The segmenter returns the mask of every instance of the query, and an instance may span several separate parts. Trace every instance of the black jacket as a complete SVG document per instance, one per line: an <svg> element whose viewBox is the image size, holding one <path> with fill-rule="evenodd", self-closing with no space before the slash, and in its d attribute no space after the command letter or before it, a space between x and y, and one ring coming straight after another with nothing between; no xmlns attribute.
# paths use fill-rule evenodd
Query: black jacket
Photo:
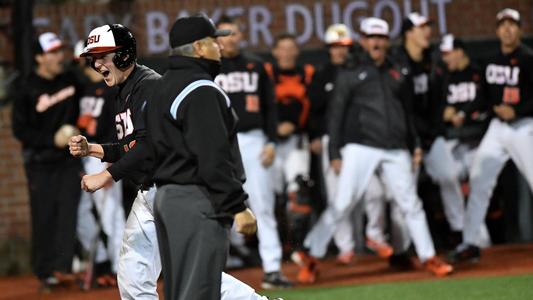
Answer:
<svg viewBox="0 0 533 300"><path fill-rule="evenodd" d="M274 142L276 138L277 115L274 97L273 85L268 75L265 70L264 65L260 58L254 56L248 53L244 52L235 57L222 59L221 72L215 79L216 83L223 88L231 100L232 106L235 110L239 118L237 128L239 132L244 132L255 129L261 129L267 136L270 142Z"/></svg>
<svg viewBox="0 0 533 300"><path fill-rule="evenodd" d="M75 126L79 111L79 96L80 88L75 76L69 72L60 75L51 80L43 78L32 72L25 81L25 85L21 87L15 96L12 113L12 129L15 136L22 143L24 160L27 163L53 163L66 160L73 159L67 148L59 149L54 144L54 135L62 125L67 124Z"/></svg>
<svg viewBox="0 0 533 300"><path fill-rule="evenodd" d="M140 140L146 139L146 130L144 118L142 110L152 91L154 84L160 75L154 71L142 65L136 65L133 71L128 77L126 81L119 85L119 91L116 100L116 110L115 122L119 143L103 144L104 156L102 160L108 162L114 163L107 169L110 173L115 181L119 180L126 177L138 184L146 183L149 179L149 172L151 169L150 153L151 149L146 142ZM125 152L130 152L126 157Z"/></svg>
<svg viewBox="0 0 533 300"><path fill-rule="evenodd" d="M207 60L176 56L170 58L169 69L158 82L153 95L147 104L147 125L155 153L155 166L153 178L157 186L172 184L186 185L191 184L204 188L215 210L220 217L232 215L245 209L244 202L248 195L243 191L244 171L237 141L237 117L230 105L229 99L220 87L202 86L192 90L178 105L177 96L191 83L198 80L205 80L214 84L213 79L218 73L217 64Z"/></svg>
<svg viewBox="0 0 533 300"><path fill-rule="evenodd" d="M330 137L329 150L331 159L337 159L341 158L340 150L343 145L350 143L355 143L385 149L407 149L413 141L418 146L418 140L411 116L411 109L412 89L407 67L394 64L389 59L379 68L366 54L358 66L354 70L344 71L338 74L333 97L329 109L329 133Z"/></svg>

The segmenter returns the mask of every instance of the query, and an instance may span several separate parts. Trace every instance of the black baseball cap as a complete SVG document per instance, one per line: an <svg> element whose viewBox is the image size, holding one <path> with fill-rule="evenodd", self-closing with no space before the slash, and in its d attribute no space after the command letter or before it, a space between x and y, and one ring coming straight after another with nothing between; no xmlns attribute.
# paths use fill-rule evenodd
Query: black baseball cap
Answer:
<svg viewBox="0 0 533 300"><path fill-rule="evenodd" d="M200 13L189 17L185 17L177 19L170 30L169 39L171 48L178 47L208 37L213 37L226 36L231 34L230 30L217 29L214 24L213 21L204 14Z"/></svg>

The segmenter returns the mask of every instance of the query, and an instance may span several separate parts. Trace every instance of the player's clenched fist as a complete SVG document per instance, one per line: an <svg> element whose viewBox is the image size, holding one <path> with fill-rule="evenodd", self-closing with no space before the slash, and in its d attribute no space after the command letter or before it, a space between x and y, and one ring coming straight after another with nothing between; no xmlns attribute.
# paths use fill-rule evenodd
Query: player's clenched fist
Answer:
<svg viewBox="0 0 533 300"><path fill-rule="evenodd" d="M247 208L241 212L237 213L235 216L236 231L243 234L248 235L254 234L256 232L257 228L256 218L255 216L250 209Z"/></svg>
<svg viewBox="0 0 533 300"><path fill-rule="evenodd" d="M69 150L71 154L72 155L76 157L84 157L88 155L89 155L89 145L86 138L84 136L80 135L76 135L76 136L71 137L68 144L69 146Z"/></svg>
<svg viewBox="0 0 533 300"><path fill-rule="evenodd" d="M87 192L94 192L106 186L111 182L112 178L111 174L106 170L102 172L97 174L91 175L87 175L83 176L81 183L81 189Z"/></svg>

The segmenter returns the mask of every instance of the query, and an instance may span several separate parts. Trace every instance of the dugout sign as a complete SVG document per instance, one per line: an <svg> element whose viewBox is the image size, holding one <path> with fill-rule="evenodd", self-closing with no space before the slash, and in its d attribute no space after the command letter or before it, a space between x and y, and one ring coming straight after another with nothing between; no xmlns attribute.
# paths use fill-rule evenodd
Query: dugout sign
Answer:
<svg viewBox="0 0 533 300"><path fill-rule="evenodd" d="M253 48L267 47L271 45L276 34L286 31L295 34L299 43L303 44L311 42L315 44L323 39L324 32L329 25L335 23L343 23L354 30L354 38L358 38L357 31L361 19L370 16L382 17L388 20L393 38L399 35L403 17L415 8L427 16L430 10L438 14L431 17L435 22L435 28L442 34L447 33L446 14L447 7L453 4L453 0L357 0L348 2L330 1L304 1L283 4L275 9L272 5L280 5L280 3L270 3L266 1L258 1L251 5L228 5L224 7L217 7L200 10L212 18L216 22L224 14L238 18L243 21L244 31L244 44ZM134 28L137 36L141 52L148 55L162 54L168 52L168 30L176 18L189 15L196 12L184 5L177 12L166 9L159 9L155 3L152 7L142 11L128 12L119 18L109 13L97 13L84 15L81 20L84 33L77 33L74 24L78 17L67 15L61 16L58 33L64 40L73 44L78 40L85 37L93 28L108 23L121 23L130 28ZM33 19L36 26L51 26L51 20L46 17L40 17ZM139 18L145 19L140 22ZM145 31L140 34L139 30Z"/></svg>

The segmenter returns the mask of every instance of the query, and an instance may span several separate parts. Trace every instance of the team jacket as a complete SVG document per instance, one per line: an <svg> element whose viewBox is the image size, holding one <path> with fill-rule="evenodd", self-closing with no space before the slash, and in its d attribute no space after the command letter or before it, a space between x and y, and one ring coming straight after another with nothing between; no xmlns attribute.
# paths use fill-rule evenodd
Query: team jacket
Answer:
<svg viewBox="0 0 533 300"><path fill-rule="evenodd" d="M309 89L309 96L311 103L311 111L309 119L308 130L310 139L318 138L327 133L327 116L328 114L327 109L329 101L332 97L338 72L354 68L354 62L350 61L341 66L335 65L329 62L320 68L315 72Z"/></svg>
<svg viewBox="0 0 533 300"><path fill-rule="evenodd" d="M89 142L101 144L112 142L117 140L116 130L114 125L115 113L114 109L117 93L117 89L108 87L103 80L96 82L91 81L87 76L83 75L81 83L82 88L79 106L80 115L77 121L77 125L83 135L87 138Z"/></svg>
<svg viewBox="0 0 533 300"><path fill-rule="evenodd" d="M533 50L521 44L516 50L506 55L499 51L487 59L483 79L483 91L487 99L480 99L464 110L466 114L477 110L481 107L488 106L492 117L495 115L492 109L493 105L506 104L513 107L518 119L525 117L533 117Z"/></svg>
<svg viewBox="0 0 533 300"><path fill-rule="evenodd" d="M276 141L276 135L277 115L274 100L273 87L272 83L265 70L263 62L258 58L247 53L242 53L237 56L232 58L222 58L221 73L215 78L215 82L221 87L231 99L232 105L236 112L239 118L237 129L240 133L261 128L271 142Z"/></svg>
<svg viewBox="0 0 533 300"><path fill-rule="evenodd" d="M118 143L103 144L104 152L103 161L114 163L107 169L116 181L126 177L138 184L142 184L149 180L152 163L151 149L148 142L137 142L142 139L146 139L146 130L144 118L142 111L145 104L151 94L154 83L160 76L158 73L144 66L137 64L133 71L123 83L119 85L119 90L116 99L116 108L115 123ZM127 152L131 152L127 156L123 155Z"/></svg>
<svg viewBox="0 0 533 300"><path fill-rule="evenodd" d="M464 142L475 142L480 141L488 125L487 107L479 107L479 110L472 112L465 116L465 121L461 127L455 128L451 123L443 121L443 114L446 106L452 106L458 111L463 111L474 102L481 101L485 98L481 90L482 72L478 67L469 64L464 70L451 72L445 72L438 68L436 72L438 74L435 81L435 88L437 89L435 101L438 107L435 118L438 120L439 132L449 139L458 139Z"/></svg>
<svg viewBox="0 0 533 300"><path fill-rule="evenodd" d="M310 65L297 66L294 70L282 70L270 63L266 63L265 68L268 74L274 83L275 97L279 122L291 122L294 126L300 130L306 129L310 112L310 101L308 95L308 88L311 82L314 72L314 67Z"/></svg>
<svg viewBox="0 0 533 300"><path fill-rule="evenodd" d="M32 72L25 81L25 86L21 87L15 97L12 113L12 129L15 137L22 142L24 162L29 163L51 163L73 159L67 148L61 149L54 146L54 135L61 126L65 124L75 125L78 117L79 100L79 86L72 72L66 72L50 80L41 77Z"/></svg>
<svg viewBox="0 0 533 300"><path fill-rule="evenodd" d="M355 143L383 149L407 149L411 142L418 146L418 140L412 116L411 106L409 102L412 98L412 87L407 67L394 64L388 59L381 67L377 67L366 54L354 70L344 71L338 74L334 92L329 108L329 122L328 129L330 138L329 149L331 160L341 158L340 150L343 145L350 143Z"/></svg>
<svg viewBox="0 0 533 300"><path fill-rule="evenodd" d="M435 111L435 107L431 100L432 84L431 80L432 62L430 50L425 51L423 60L420 62L413 61L403 46L392 50L392 59L398 63L408 67L410 76L412 81L413 95L413 101L414 122L424 148L428 149L437 135L437 129L436 124L433 118Z"/></svg>
<svg viewBox="0 0 533 300"><path fill-rule="evenodd" d="M245 177L237 140L237 118L226 93L212 81L219 71L217 62L202 59L176 56L170 58L168 70L157 84L154 93L147 106L147 123L156 158L153 178L157 186L169 184L190 185L198 185L208 196L218 216L228 217L245 209L244 201L248 198L242 187ZM178 96L190 83L202 80L210 86L189 87L190 94L179 100Z"/></svg>

